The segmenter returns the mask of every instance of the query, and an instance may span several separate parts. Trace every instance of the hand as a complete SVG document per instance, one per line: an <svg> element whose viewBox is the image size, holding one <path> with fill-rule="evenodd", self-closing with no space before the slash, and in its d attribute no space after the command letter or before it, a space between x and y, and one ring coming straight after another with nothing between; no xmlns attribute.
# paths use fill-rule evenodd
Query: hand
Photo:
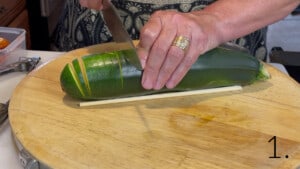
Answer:
<svg viewBox="0 0 300 169"><path fill-rule="evenodd" d="M109 0L81 0L79 1L81 6L96 10L103 10L101 9L105 8L107 2L111 1Z"/></svg>
<svg viewBox="0 0 300 169"><path fill-rule="evenodd" d="M165 86L168 88L173 88L179 83L195 61L197 60L198 56L222 43L217 40L216 22L216 18L209 15L196 13L181 13L173 11L158 11L153 14L143 28L142 28L140 36L140 42L137 51L144 69L142 80L142 84L145 89L153 89L158 90ZM188 46L184 49L174 45L173 44L174 39L179 36L189 40Z"/></svg>

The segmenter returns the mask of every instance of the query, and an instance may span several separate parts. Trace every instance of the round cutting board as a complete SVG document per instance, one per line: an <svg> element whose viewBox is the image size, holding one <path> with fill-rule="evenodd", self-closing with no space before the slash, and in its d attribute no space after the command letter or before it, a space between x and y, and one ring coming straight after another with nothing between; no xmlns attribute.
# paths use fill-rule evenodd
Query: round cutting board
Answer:
<svg viewBox="0 0 300 169"><path fill-rule="evenodd" d="M114 42L76 50L67 53L31 73L17 86L10 103L9 114L12 131L16 138L29 153L41 163L52 168L75 169L95 168L108 169L193 169L209 168L214 169L241 168L246 169L260 168L269 169L288 169L300 167L300 89L299 84L286 75L270 66L266 66L273 78L264 82L260 82L244 87L242 91L229 92L173 98L113 104L81 108L76 105L80 102L67 96L61 89L59 79L62 68L76 57L101 52L116 50Z"/></svg>

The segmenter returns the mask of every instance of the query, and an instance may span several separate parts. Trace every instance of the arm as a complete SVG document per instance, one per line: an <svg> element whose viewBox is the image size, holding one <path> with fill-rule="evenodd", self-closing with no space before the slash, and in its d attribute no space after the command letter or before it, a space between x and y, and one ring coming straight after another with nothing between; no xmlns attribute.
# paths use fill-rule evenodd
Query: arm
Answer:
<svg viewBox="0 0 300 169"><path fill-rule="evenodd" d="M192 12L196 15L200 15L204 14L211 15L216 19L216 25L219 37L217 41L224 42L243 36L263 27L273 23L285 17L294 9L300 4L300 0L219 0L202 10L203 11Z"/></svg>

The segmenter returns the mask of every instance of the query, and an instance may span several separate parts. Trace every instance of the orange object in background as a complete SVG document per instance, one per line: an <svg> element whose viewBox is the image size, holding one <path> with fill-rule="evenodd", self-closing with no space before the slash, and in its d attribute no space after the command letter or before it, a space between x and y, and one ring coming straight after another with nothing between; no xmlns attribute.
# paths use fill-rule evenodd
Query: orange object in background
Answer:
<svg viewBox="0 0 300 169"><path fill-rule="evenodd" d="M6 63L18 61L19 57L23 55L26 49L26 40L25 36L26 32L24 29L17 28L3 27L0 26L0 66L6 62Z"/></svg>
<svg viewBox="0 0 300 169"><path fill-rule="evenodd" d="M10 43L7 39L0 37L0 49L3 49L9 45Z"/></svg>

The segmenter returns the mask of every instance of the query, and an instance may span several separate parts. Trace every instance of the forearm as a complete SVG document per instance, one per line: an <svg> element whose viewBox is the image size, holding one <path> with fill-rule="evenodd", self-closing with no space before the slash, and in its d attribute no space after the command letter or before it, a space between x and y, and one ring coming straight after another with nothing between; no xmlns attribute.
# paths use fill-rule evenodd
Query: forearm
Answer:
<svg viewBox="0 0 300 169"><path fill-rule="evenodd" d="M214 3L210 5L203 10L202 11L194 12L194 14L199 15L211 15L211 18L217 22L210 22L213 23L217 23L213 26L216 34L216 41L220 43L224 42L243 36L263 27L270 24L275 22L283 18L289 14L300 2L300 0L219 0Z"/></svg>

